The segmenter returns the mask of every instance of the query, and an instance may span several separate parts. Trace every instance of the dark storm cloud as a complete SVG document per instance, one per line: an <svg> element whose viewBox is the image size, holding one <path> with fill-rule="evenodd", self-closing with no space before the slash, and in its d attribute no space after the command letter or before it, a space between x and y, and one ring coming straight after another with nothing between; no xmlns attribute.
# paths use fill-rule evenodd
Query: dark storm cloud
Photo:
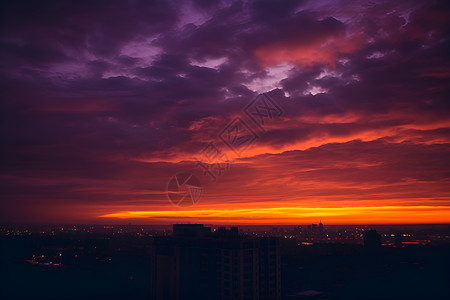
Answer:
<svg viewBox="0 0 450 300"><path fill-rule="evenodd" d="M304 1L300 0L288 0L280 2L276 2L268 0L262 0L260 1L255 1L250 4L250 12L254 15L254 19L260 21L265 22L276 19L285 18L292 14Z"/></svg>
<svg viewBox="0 0 450 300"><path fill-rule="evenodd" d="M36 64L45 63L45 58L51 61L50 56L45 56L45 51L49 55L54 51L68 50L73 51L83 51L88 50L100 56L108 56L115 55L121 46L142 34L146 35L168 30L177 20L177 9L167 1L82 1L76 2L72 1L55 3L54 1L9 1L2 3L2 34L5 39L16 41L16 47L24 51L17 56ZM44 62L40 56L26 55L22 54L32 53L34 49L42 51ZM12 51L5 51L9 54L13 55Z"/></svg>

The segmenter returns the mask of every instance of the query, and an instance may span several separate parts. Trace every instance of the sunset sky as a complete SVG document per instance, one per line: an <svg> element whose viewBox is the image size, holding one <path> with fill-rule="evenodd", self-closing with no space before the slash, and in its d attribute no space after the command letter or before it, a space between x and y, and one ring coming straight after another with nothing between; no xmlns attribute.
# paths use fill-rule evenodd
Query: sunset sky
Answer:
<svg viewBox="0 0 450 300"><path fill-rule="evenodd" d="M3 1L0 8L1 162L0 223L55 223L168 224L184 222L216 224L302 224L323 222L329 224L422 223L450 223L450 7L447 1L300 1L296 0L280 1L129 1ZM167 196L168 181L179 172L193 173L201 181L202 195L193 206L172 205ZM212 143L228 158L227 168L213 180L201 167L203 152ZM242 120L256 137L237 152L227 146L223 140L234 120ZM263 92L278 111L260 127L245 111L248 104Z"/></svg>

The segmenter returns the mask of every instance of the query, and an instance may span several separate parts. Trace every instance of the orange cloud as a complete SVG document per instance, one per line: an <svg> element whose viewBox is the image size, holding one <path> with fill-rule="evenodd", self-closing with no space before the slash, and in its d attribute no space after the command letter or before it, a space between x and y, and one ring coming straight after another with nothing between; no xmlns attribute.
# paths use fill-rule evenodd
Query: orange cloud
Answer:
<svg viewBox="0 0 450 300"><path fill-rule="evenodd" d="M290 62L303 67L310 67L316 64L324 64L333 67L340 54L349 54L358 50L362 45L362 34L354 34L354 35L343 37L332 37L325 40L320 39L311 43L307 44L302 43L296 44L282 42L278 42L261 47L255 50L254 54L262 67L268 67L287 62Z"/></svg>

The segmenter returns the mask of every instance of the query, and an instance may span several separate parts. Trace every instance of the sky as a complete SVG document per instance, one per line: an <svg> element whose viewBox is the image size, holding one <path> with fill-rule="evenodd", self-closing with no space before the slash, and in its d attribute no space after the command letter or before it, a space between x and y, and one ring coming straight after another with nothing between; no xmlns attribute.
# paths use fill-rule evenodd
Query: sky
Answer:
<svg viewBox="0 0 450 300"><path fill-rule="evenodd" d="M313 223L335 224L450 223L450 7L447 1L298 1L206 1L19 1L2 1L0 22L1 176L0 223L47 223L168 224L185 222L215 224L302 224ZM181 185L180 179L187 174L197 181L193 186ZM191 206L172 200L179 195L187 196Z"/></svg>

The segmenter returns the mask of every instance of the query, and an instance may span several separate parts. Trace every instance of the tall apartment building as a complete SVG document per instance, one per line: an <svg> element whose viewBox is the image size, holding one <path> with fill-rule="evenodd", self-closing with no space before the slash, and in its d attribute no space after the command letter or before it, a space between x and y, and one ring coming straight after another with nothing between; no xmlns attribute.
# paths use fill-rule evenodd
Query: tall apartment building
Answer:
<svg viewBox="0 0 450 300"><path fill-rule="evenodd" d="M215 232L211 232L211 229L200 224L176 224L173 229L173 237L156 237L153 242L152 253L152 293L153 299L199 300L204 299L217 299L230 300L234 299L249 300L281 299L281 276L278 238L253 238L239 235L237 227L233 227L229 230L221 227Z"/></svg>

